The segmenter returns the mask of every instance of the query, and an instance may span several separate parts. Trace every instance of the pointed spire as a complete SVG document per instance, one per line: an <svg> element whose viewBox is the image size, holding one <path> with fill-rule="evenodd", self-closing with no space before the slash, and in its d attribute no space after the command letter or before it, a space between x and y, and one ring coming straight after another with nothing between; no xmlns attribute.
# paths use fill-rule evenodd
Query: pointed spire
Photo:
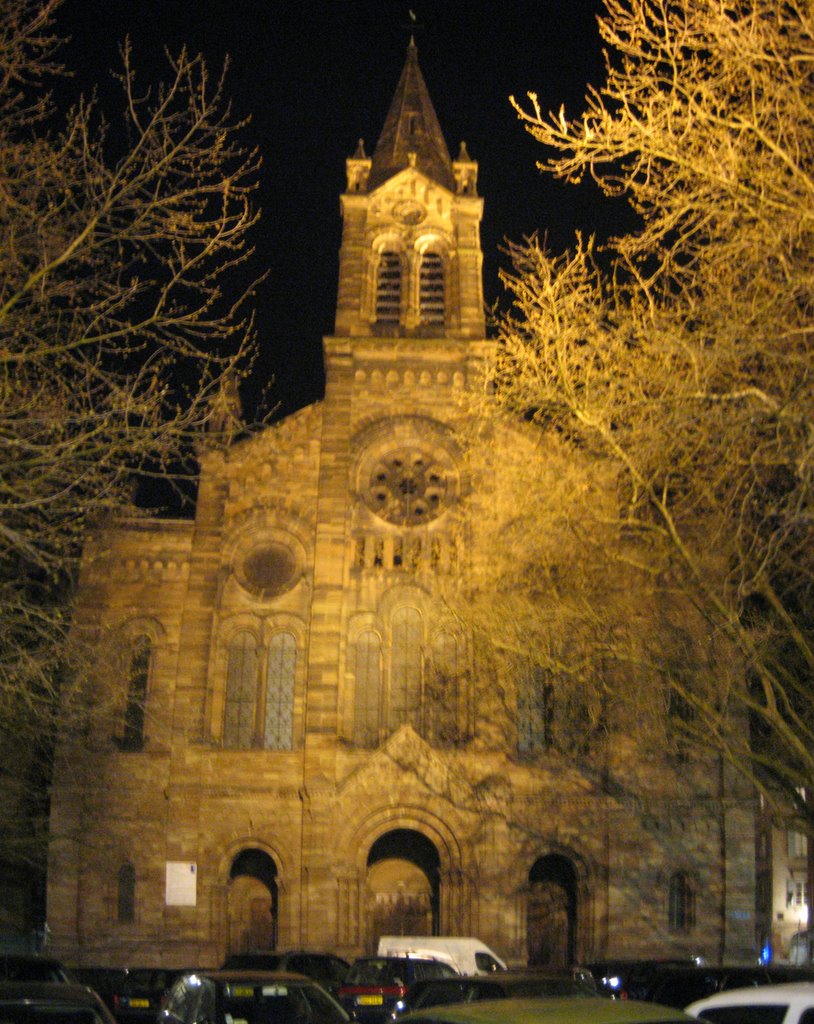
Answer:
<svg viewBox="0 0 814 1024"><path fill-rule="evenodd" d="M404 67L380 137L373 156L368 186L372 190L406 167L415 166L429 177L452 191L456 188L451 159L438 120L419 66L415 41L411 38Z"/></svg>

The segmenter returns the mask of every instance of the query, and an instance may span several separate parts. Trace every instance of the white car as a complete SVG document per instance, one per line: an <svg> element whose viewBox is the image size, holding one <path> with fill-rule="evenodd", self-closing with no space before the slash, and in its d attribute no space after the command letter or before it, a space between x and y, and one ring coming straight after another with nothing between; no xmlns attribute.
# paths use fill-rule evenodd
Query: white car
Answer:
<svg viewBox="0 0 814 1024"><path fill-rule="evenodd" d="M793 982L727 990L690 1004L684 1011L690 1015L715 1024L814 1024L814 982Z"/></svg>

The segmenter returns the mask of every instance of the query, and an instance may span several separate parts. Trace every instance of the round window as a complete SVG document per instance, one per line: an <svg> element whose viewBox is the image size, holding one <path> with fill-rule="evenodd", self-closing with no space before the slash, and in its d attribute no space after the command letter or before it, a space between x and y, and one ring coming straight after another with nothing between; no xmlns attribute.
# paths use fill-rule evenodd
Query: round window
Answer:
<svg viewBox="0 0 814 1024"><path fill-rule="evenodd" d="M273 596L284 592L294 585L297 568L296 559L289 548L281 544L271 543L256 547L247 555L242 564L241 575L245 584L249 589L268 596Z"/></svg>
<svg viewBox="0 0 814 1024"><path fill-rule="evenodd" d="M429 522L436 518L445 508L450 490L449 470L428 451L412 446L393 450L382 455L373 464L364 492L366 502L373 512L392 523L413 526Z"/></svg>

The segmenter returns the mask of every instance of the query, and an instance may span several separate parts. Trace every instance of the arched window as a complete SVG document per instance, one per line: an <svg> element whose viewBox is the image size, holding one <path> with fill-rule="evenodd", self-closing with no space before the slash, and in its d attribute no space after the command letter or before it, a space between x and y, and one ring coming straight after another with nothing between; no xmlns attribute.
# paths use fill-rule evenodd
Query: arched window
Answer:
<svg viewBox="0 0 814 1024"><path fill-rule="evenodd" d="M669 883L668 908L668 925L670 931L687 933L695 926L695 899L693 890L687 875L683 872L676 872L671 877Z"/></svg>
<svg viewBox="0 0 814 1024"><path fill-rule="evenodd" d="M431 660L426 680L425 708L426 734L428 739L442 745L458 742L462 737L464 723L461 688L461 667L459 663L459 649L457 640L450 632L442 631L432 639Z"/></svg>
<svg viewBox="0 0 814 1024"><path fill-rule="evenodd" d="M436 676L445 681L456 680L459 674L458 655L458 645L455 637L448 632L440 632L434 637L432 647L433 663Z"/></svg>
<svg viewBox="0 0 814 1024"><path fill-rule="evenodd" d="M264 737L266 749L291 750L293 743L293 714L296 660L296 638L289 632L279 632L273 636L269 646Z"/></svg>
<svg viewBox="0 0 814 1024"><path fill-rule="evenodd" d="M251 748L254 737L254 723L257 699L257 652L254 636L247 629L236 633L229 646L223 736L223 747L242 749Z"/></svg>
<svg viewBox="0 0 814 1024"><path fill-rule="evenodd" d="M419 274L419 314L422 324L445 324L445 288L443 259L439 253L432 251L426 251L421 258Z"/></svg>
<svg viewBox="0 0 814 1024"><path fill-rule="evenodd" d="M400 254L392 250L386 250L380 253L377 271L376 294L376 321L384 323L399 323L401 313L402 273Z"/></svg>
<svg viewBox="0 0 814 1024"><path fill-rule="evenodd" d="M378 739L381 695L381 640L379 634L372 630L367 630L360 635L355 644L355 682L353 738L356 745L368 747L375 745Z"/></svg>
<svg viewBox="0 0 814 1024"><path fill-rule="evenodd" d="M530 667L520 681L518 688L517 708L518 712L518 750L522 753L549 750L553 745L554 689L541 668L535 665Z"/></svg>
<svg viewBox="0 0 814 1024"><path fill-rule="evenodd" d="M135 918L135 867L130 863L123 863L119 869L117 883L117 919L119 923L132 923Z"/></svg>
<svg viewBox="0 0 814 1024"><path fill-rule="evenodd" d="M392 728L408 722L418 729L419 721L421 686L421 656L422 626L420 612L414 607L402 607L394 612L392 620L392 652L389 720Z"/></svg>
<svg viewBox="0 0 814 1024"><path fill-rule="evenodd" d="M128 667L128 687L123 724L123 731L119 741L121 749L131 751L142 750L144 742L145 709L152 656L152 642L148 635L141 635L134 639L130 647Z"/></svg>

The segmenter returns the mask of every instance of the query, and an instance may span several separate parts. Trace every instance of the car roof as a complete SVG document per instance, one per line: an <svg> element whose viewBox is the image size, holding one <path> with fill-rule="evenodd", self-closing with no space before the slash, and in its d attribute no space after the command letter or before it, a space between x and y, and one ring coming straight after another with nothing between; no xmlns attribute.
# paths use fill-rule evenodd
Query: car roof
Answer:
<svg viewBox="0 0 814 1024"><path fill-rule="evenodd" d="M67 982L28 982L24 981L14 982L1 981L0 986L0 1005L25 1003L46 1006L68 1006L81 1009L92 1008L98 1015L112 1022L114 1019L98 995L86 986Z"/></svg>
<svg viewBox="0 0 814 1024"><path fill-rule="evenodd" d="M236 968L232 969L202 969L183 972L182 976L195 976L208 978L215 981L236 982L241 981L246 982L255 981L259 983L273 982L278 983L306 983L310 985L316 984L315 980L301 973L289 971L272 971L259 968Z"/></svg>
<svg viewBox="0 0 814 1024"><path fill-rule="evenodd" d="M416 986L463 983L475 985L512 984L516 982L532 982L536 980L549 980L566 981L574 979L574 971L567 968L532 968L491 972L487 974L464 974L425 979L415 982Z"/></svg>
<svg viewBox="0 0 814 1024"><path fill-rule="evenodd" d="M467 980L480 981L498 980L502 981L518 979L551 978L568 978L573 976L574 972L584 971L584 968L552 967L525 967L496 971L485 974L465 974L458 976Z"/></svg>
<svg viewBox="0 0 814 1024"><path fill-rule="evenodd" d="M27 997L34 999L43 999L59 997L95 1006L96 1000L94 993L87 987L81 984L53 981L12 981L0 980L0 998L5 999Z"/></svg>
<svg viewBox="0 0 814 1024"><path fill-rule="evenodd" d="M699 1010L709 1007L736 1005L763 1004L777 1003L779 999L791 1002L807 1002L814 1007L814 981L793 982L744 987L726 990L696 1001L686 1009L695 1016Z"/></svg>
<svg viewBox="0 0 814 1024"><path fill-rule="evenodd" d="M516 1024L574 1024L575 999L567 997L482 1000L472 1003L433 1007L406 1014L400 1019L403 1024L412 1021L429 1020L445 1022L449 1024ZM581 1024L656 1024L660 1022L678 1022L691 1020L688 1015L676 1009L645 1002L611 1000L600 997L586 997L579 1000L578 1014Z"/></svg>
<svg viewBox="0 0 814 1024"><path fill-rule="evenodd" d="M401 961L407 959L433 960L437 958L424 954L417 954L406 951L402 953L370 954L355 958L354 962L381 960L397 960Z"/></svg>
<svg viewBox="0 0 814 1024"><path fill-rule="evenodd" d="M260 959L265 958L281 959L293 956L310 956L340 960L347 962L345 958L341 957L337 954L322 950L314 950L294 948L281 951L275 950L256 949L229 954L227 959L252 958Z"/></svg>
<svg viewBox="0 0 814 1024"><path fill-rule="evenodd" d="M697 966L697 961L691 957L626 958L622 957L589 961L581 965L590 970L620 967L626 968L642 966L687 967Z"/></svg>
<svg viewBox="0 0 814 1024"><path fill-rule="evenodd" d="M716 965L704 964L700 965L684 964L667 964L656 964L657 975L673 975L681 977L691 976L703 973L719 976L742 973L747 974L767 972L767 965L757 964L730 964Z"/></svg>

